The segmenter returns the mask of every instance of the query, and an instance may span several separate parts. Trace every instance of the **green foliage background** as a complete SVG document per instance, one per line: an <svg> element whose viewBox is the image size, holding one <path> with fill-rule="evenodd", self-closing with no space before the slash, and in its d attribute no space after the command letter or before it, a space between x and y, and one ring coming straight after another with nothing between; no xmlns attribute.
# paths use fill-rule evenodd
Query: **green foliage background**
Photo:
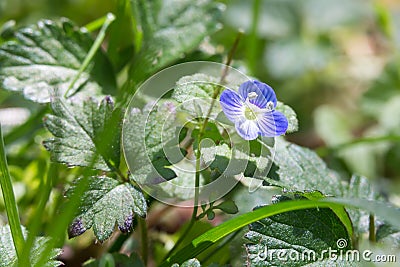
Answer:
<svg viewBox="0 0 400 267"><path fill-rule="evenodd" d="M326 193L343 196L360 197L359 187L370 198L377 198L369 187L372 183L395 204L399 205L400 186L400 54L400 4L394 0L352 0L288 0L216 1L197 9L191 19L194 26L187 31L178 29L172 39L167 32L171 22L166 20L161 24L142 28L138 26L139 20L152 21L160 9L153 1L136 1L149 13L141 14L120 0L101 1L87 0L63 1L41 0L2 0L0 4L0 44L7 42L10 32L17 28L35 23L41 19L68 18L79 26L92 28L85 38L95 37L100 27L93 22L111 12L117 16L101 49L109 55L111 63L104 59L102 53L96 54L97 60L103 61L102 68L89 66L88 70L96 73L95 78L83 75L91 82L87 84L94 96L101 93L100 85L106 87L111 95L118 88L125 88L118 95L120 102L128 101L135 83L146 78L159 69L151 63L156 59L160 65L166 66L176 63L195 60L206 60L222 62L233 43L240 28L245 33L234 56L233 66L271 85L275 90L280 100L295 110L299 121L299 131L285 137L288 141L313 149L325 162L315 159L316 154L293 145L277 153L277 164L280 169L274 177L280 177L295 190L316 189L333 184ZM52 134L74 139L63 129L62 118L57 118L57 110L64 108L60 104L43 125L42 116L50 111L48 106L35 104L10 91L0 90L0 113L9 166L22 223L31 226L40 214L42 222L36 232L51 233L51 218L58 217L57 210L63 201L64 189L61 185L71 183L82 169L69 169L62 165L50 165L47 153L41 142L53 136L42 126L53 125ZM70 266L86 259L88 255L95 257L101 254L101 247L93 242L90 233L66 242L64 248L72 254L66 260ZM118 169L120 155L108 155L104 150L101 158L91 159L93 155L77 154L87 160L86 165L105 171ZM313 162L300 176L308 180L303 184L285 178L300 174L298 170L286 168L299 154ZM172 218L177 214L186 218L185 211L179 210L156 223L154 217L151 227L174 233L182 226ZM66 84L71 82L90 47L85 45L77 62L65 60L65 55L59 55L58 62L71 70L72 74L63 78ZM45 187L44 175L54 188L48 195L49 201L39 214L36 205L42 197L36 193ZM160 263L164 250L159 241L166 237L161 235L154 239L154 260ZM190 14L191 8L183 10L171 6L168 11L175 20ZM52 155L55 161L81 166L82 159L70 158L66 159L59 155ZM90 148L96 147L100 133L93 132L85 142ZM242 198L242 204L249 200L248 211L257 205L269 203L269 198L256 201ZM217 25L211 18L218 13L218 4L226 5ZM0 197L0 226L6 222L3 203ZM191 31L202 31L207 38L192 38ZM364 222L356 220L355 228L367 230ZM338 178L349 180L349 186L343 189ZM115 71L116 77L101 77L111 69ZM365 214L350 214L351 218L369 217ZM158 54L160 47L153 44L161 44L166 53ZM136 239L130 245L133 249L139 246ZM286 141L280 140L278 145L286 147ZM108 256L112 258L114 250L111 246ZM105 114L114 112L105 106ZM206 25L203 30L196 22ZM318 178L310 180L309 173ZM8 74L0 71L0 78ZM307 181L320 181L316 185ZM10 106L19 108L10 111ZM47 143L48 149L54 140ZM205 231L198 227L199 234ZM41 64L48 64L45 58ZM128 69L126 64L134 66ZM138 80L129 80L133 76Z"/></svg>

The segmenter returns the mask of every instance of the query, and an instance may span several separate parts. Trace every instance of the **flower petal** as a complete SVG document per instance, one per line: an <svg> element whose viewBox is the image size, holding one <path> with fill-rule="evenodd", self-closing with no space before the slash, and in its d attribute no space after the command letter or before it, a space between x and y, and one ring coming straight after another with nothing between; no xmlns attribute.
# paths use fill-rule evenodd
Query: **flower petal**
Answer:
<svg viewBox="0 0 400 267"><path fill-rule="evenodd" d="M223 111L226 116L230 121L235 122L243 118L243 109L244 101L237 92L234 91L230 89L228 89L223 91L220 97L220 103Z"/></svg>
<svg viewBox="0 0 400 267"><path fill-rule="evenodd" d="M273 89L268 85L264 83L255 80L253 81L248 81L243 83L239 88L239 92L240 96L244 99L247 99L249 93L254 92L257 94L257 97L253 99L249 99L250 103L254 104L260 108L264 108L268 105L266 104L271 101L274 105L274 107L276 107L277 101L275 93Z"/></svg>
<svg viewBox="0 0 400 267"><path fill-rule="evenodd" d="M285 133L288 127L288 123L287 119L281 112L277 111L273 111L271 112L266 112L263 116L263 117L257 120L257 125L259 129L259 134L263 136L272 137L281 135Z"/></svg>
<svg viewBox="0 0 400 267"><path fill-rule="evenodd" d="M253 140L257 138L258 137L259 129L255 120L249 120L243 119L245 120L241 120L236 123L235 126L237 132L243 139L248 140Z"/></svg>

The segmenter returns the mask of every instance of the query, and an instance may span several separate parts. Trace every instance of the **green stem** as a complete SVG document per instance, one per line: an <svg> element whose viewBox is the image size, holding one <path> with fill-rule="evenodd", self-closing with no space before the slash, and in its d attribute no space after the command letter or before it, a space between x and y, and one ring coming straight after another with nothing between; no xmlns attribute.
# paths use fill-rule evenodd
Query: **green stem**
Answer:
<svg viewBox="0 0 400 267"><path fill-rule="evenodd" d="M372 242L376 242L376 238L375 225L375 216L372 214L370 214L369 217L369 240Z"/></svg>
<svg viewBox="0 0 400 267"><path fill-rule="evenodd" d="M25 243L22 231L20 219L18 213L18 209L13 190L11 178L8 167L6 158L5 149L1 127L0 123L0 170L1 174L0 179L0 183L4 200L5 207L12 236L14 245L18 259L20 259L22 255L23 248Z"/></svg>
<svg viewBox="0 0 400 267"><path fill-rule="evenodd" d="M189 224L172 249L166 254L165 258L170 257L175 249L179 246L190 231L193 227L194 223L197 219L198 206L199 196L200 174L200 159L201 155L200 142L204 135L206 127L208 123L211 113L216 101L222 87L220 84L215 90L213 94L211 103L206 116L200 128L197 140L196 164L195 181L195 191L192 216ZM243 33L239 32L231 49L228 54L226 65L221 75L220 83L224 83L226 77L228 73L228 70L233 58L233 56L236 50L242 34Z"/></svg>
<svg viewBox="0 0 400 267"><path fill-rule="evenodd" d="M251 30L248 41L247 57L248 61L248 65L252 73L254 74L256 70L257 58L259 54L260 49L259 48L259 44L257 38L257 31L259 20L261 9L261 0L253 0L253 4L252 13L253 11L252 19Z"/></svg>
<svg viewBox="0 0 400 267"><path fill-rule="evenodd" d="M141 237L142 255L142 259L145 266L147 266L148 256L148 240L147 227L146 220L142 218L139 216L137 216L140 227L141 233Z"/></svg>
<svg viewBox="0 0 400 267"><path fill-rule="evenodd" d="M81 66L77 74L74 78L74 79L70 84L64 95L65 99L66 97L67 99L69 91L73 88L76 82L87 67L101 45L105 37L106 31L111 23L115 20L115 16L111 13L108 13L105 20L103 25L95 41L90 49Z"/></svg>

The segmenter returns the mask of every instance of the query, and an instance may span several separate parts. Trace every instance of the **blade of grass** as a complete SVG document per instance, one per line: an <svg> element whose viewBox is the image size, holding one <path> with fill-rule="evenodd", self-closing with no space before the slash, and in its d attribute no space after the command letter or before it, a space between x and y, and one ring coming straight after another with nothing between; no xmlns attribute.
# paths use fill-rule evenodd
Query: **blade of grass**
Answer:
<svg viewBox="0 0 400 267"><path fill-rule="evenodd" d="M42 253L40 258L35 266L35 267L39 267L44 266L46 261L46 257L55 246L56 248L58 244L62 245L65 237L65 231L74 216L77 209L81 201L81 197L87 189L88 185L88 179L81 179L76 188L75 194L71 197L64 207L62 211L58 217L53 221L51 226L49 230L49 235L51 239L46 245ZM89 173L83 176L88 178Z"/></svg>
<svg viewBox="0 0 400 267"><path fill-rule="evenodd" d="M115 16L111 13L108 13L100 31L95 41L90 49L81 66L77 74L74 78L74 79L69 86L64 95L64 97L68 97L68 92L72 89L74 85L81 75L82 73L87 67L101 45L105 37L106 32L110 24L115 20Z"/></svg>
<svg viewBox="0 0 400 267"><path fill-rule="evenodd" d="M39 231L42 221L36 218L43 218L43 214L45 209L46 204L49 198L52 187L52 177L56 177L56 173L57 169L54 164L51 164L49 168L47 165L47 175L41 180L40 189L40 193L38 198L37 207L34 214L33 218L35 218L32 223L28 229L28 235L23 251L22 256L19 262L19 266L31 266L29 261L30 257L30 253L32 249L35 239Z"/></svg>
<svg viewBox="0 0 400 267"><path fill-rule="evenodd" d="M106 14L106 15L95 20L90 22L83 27L89 32L93 32L101 28L104 24L107 19L108 14Z"/></svg>
<svg viewBox="0 0 400 267"><path fill-rule="evenodd" d="M0 179L0 183L2 191L7 215L16 252L18 259L20 259L22 255L22 251L24 246L24 239L21 226L20 219L18 213L18 209L14 194L10 175L7 163L3 138L1 127L0 123L0 170L1 174Z"/></svg>
<svg viewBox="0 0 400 267"><path fill-rule="evenodd" d="M326 198L321 201L300 200L296 201L287 201L278 203L273 205L269 205L255 210L251 212L241 215L223 223L201 235L195 239L189 244L170 257L160 265L163 267L167 267L174 263L181 263L188 259L193 258L223 238L249 224L270 216L290 211L311 208L330 208L337 209L343 206L348 206L363 209L374 213L394 226L400 228L400 209L385 203L360 199L346 199Z"/></svg>

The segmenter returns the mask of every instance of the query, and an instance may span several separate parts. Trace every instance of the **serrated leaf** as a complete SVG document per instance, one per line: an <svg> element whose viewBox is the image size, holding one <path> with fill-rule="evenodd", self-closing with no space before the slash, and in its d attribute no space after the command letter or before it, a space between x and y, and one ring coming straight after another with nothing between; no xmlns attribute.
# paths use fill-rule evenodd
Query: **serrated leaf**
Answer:
<svg viewBox="0 0 400 267"><path fill-rule="evenodd" d="M9 225L4 225L6 226L0 227L0 267L4 267L17 266L17 257ZM38 262L40 258L46 243L49 242L49 238L45 237L36 237L31 252L30 257L30 261L33 266ZM43 267L55 267L63 264L59 261L54 259L61 254L61 249L52 249L50 254L46 255L46 263ZM24 238L27 238L27 232L24 227L22 227Z"/></svg>
<svg viewBox="0 0 400 267"><path fill-rule="evenodd" d="M171 266L172 267L201 267L201 265L199 261L197 259L193 258L194 259L190 259L184 262L180 265L176 263Z"/></svg>
<svg viewBox="0 0 400 267"><path fill-rule="evenodd" d="M214 92L218 87L218 78L208 75L200 73L192 75L183 77L178 80L175 87L173 93L171 97L179 103L177 111L182 112L189 114L193 118L199 118L204 117L207 115ZM221 110L220 105L215 105L210 117L214 119Z"/></svg>
<svg viewBox="0 0 400 267"><path fill-rule="evenodd" d="M369 200L382 200L382 198L379 194L374 188L372 184L370 183L366 177L361 176L357 175L353 175L349 183L348 188L344 193L343 197L351 198L355 198ZM369 217L370 213L362 210L349 209L348 212L352 220L355 231L358 235L369 231Z"/></svg>
<svg viewBox="0 0 400 267"><path fill-rule="evenodd" d="M81 30L68 20L63 19L59 22L42 20L35 24L19 30L14 33L15 40L4 43L0 47L0 85L7 90L22 92L27 99L40 103L49 102L51 96L55 94L64 95L73 80L76 76L93 42L89 34ZM76 98L80 98L84 96L102 96L102 92L111 93L115 91L116 83L111 65L106 57L102 52L98 51L92 62L81 75L69 92Z"/></svg>
<svg viewBox="0 0 400 267"><path fill-rule="evenodd" d="M295 112L290 106L286 105L283 103L278 101L276 108L276 110L281 112L284 114L288 121L288 127L286 133L290 133L295 132L298 130L298 121L297 116Z"/></svg>
<svg viewBox="0 0 400 267"><path fill-rule="evenodd" d="M307 209L288 212L272 216L249 225L249 230L244 237L252 243L246 244L248 266L305 266L318 260L329 259L329 254L322 251L332 249L332 250L345 251L352 248L351 239L346 227L331 209L324 208L320 209ZM273 202L276 203L287 200L294 196L277 196ZM295 200L302 197L294 195ZM316 255L314 260L312 255ZM281 255L287 255L286 258Z"/></svg>
<svg viewBox="0 0 400 267"><path fill-rule="evenodd" d="M89 177L89 184L88 188L82 196L82 200L76 215L68 230L70 238L80 235L89 229L93 227L94 233L98 240L102 242L109 238L117 224L119 230L125 233L132 231L134 215L136 214L145 218L147 211L147 206L146 201L141 190L128 183L120 183L116 180L108 177ZM73 195L76 186L81 178L76 181L66 193L67 197Z"/></svg>
<svg viewBox="0 0 400 267"><path fill-rule="evenodd" d="M132 173L132 179L143 184L153 184L172 179L176 177L176 173L170 168L170 164L178 162L184 157L184 152L179 147L179 135L176 131L175 118L176 120L175 106L172 102L169 101L152 106L153 102L148 105L141 111L135 108L131 110L129 115L125 117L124 130L124 147L125 157Z"/></svg>
<svg viewBox="0 0 400 267"><path fill-rule="evenodd" d="M145 266L139 256L134 252L133 251L129 257L127 255L118 253L111 253L113 254L108 253L104 254L100 259L92 260L89 261L83 264L84 267L93 267L108 266L129 267L143 267Z"/></svg>
<svg viewBox="0 0 400 267"><path fill-rule="evenodd" d="M57 162L66 164L69 166L84 166L106 171L114 170L118 168L120 163L120 145L122 117L122 113L120 109L114 109L114 105L111 97L107 97L99 103L93 99L89 99L82 103L75 103L67 102L59 98L55 98L51 104L54 115L47 115L44 120L44 125L54 136L54 138L44 141L45 148L51 152L51 160Z"/></svg>
<svg viewBox="0 0 400 267"><path fill-rule="evenodd" d="M131 72L132 76L137 80L141 80L150 74L175 61L183 57L184 54L196 48L205 37L215 32L218 28L218 19L221 13L221 4L208 0L195 2L188 0L164 0L151 2L141 1L138 5L139 10L142 15L141 19L144 36L144 41L140 53L135 57Z"/></svg>
<svg viewBox="0 0 400 267"><path fill-rule="evenodd" d="M343 192L342 180L332 171L328 169L325 163L318 157L316 153L309 149L285 141L277 137L276 141L275 154L273 158L274 164L268 176L268 183L278 185L290 190L299 191L312 190L319 190L326 194L330 194L336 196L341 196Z"/></svg>
<svg viewBox="0 0 400 267"><path fill-rule="evenodd" d="M184 103L191 100L196 99L211 99L218 84L219 80L218 78L201 73L199 73L189 76L185 76L179 79L174 89L172 96L173 99L180 103Z"/></svg>

